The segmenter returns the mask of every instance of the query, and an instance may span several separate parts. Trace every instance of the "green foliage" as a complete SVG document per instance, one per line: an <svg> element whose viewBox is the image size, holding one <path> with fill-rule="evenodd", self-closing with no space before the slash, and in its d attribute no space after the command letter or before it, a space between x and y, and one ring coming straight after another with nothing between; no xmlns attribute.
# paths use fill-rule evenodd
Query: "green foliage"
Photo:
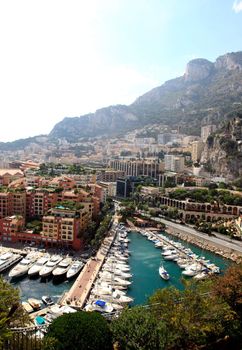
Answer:
<svg viewBox="0 0 242 350"><path fill-rule="evenodd" d="M174 199L183 200L189 198L197 202L204 203L211 203L215 201L219 202L220 204L235 205L242 205L242 197L225 190L219 190L219 191L213 188L209 189L197 189L191 190L181 189L177 189L172 192L169 193L169 197Z"/></svg>
<svg viewBox="0 0 242 350"><path fill-rule="evenodd" d="M180 291L172 287L159 290L150 298L150 303L155 317L164 323L168 331L166 348L173 349L193 349L199 346L208 344L226 336L234 334L235 329L240 328L233 311L226 302L210 293L212 285L210 281L200 283L192 283L186 282L185 291Z"/></svg>
<svg viewBox="0 0 242 350"><path fill-rule="evenodd" d="M19 294L18 290L14 288L0 276L0 345L7 339L11 338L11 331L8 329L11 327L24 326L28 320L28 316L24 312L20 304L19 298Z"/></svg>
<svg viewBox="0 0 242 350"><path fill-rule="evenodd" d="M82 311L80 312L72 313L63 315L54 320L50 326L46 338L51 340L51 349L54 350L88 350L86 349L95 350L112 350L112 338L108 323L101 315L95 312L86 312ZM50 349L46 347L45 350Z"/></svg>
<svg viewBox="0 0 242 350"><path fill-rule="evenodd" d="M111 329L113 333L114 341L118 342L119 348L121 350L139 350L164 349L164 341L166 337L166 330L163 324L159 322L149 310L142 307L133 307L132 309L128 309L124 310L119 318L111 323Z"/></svg>

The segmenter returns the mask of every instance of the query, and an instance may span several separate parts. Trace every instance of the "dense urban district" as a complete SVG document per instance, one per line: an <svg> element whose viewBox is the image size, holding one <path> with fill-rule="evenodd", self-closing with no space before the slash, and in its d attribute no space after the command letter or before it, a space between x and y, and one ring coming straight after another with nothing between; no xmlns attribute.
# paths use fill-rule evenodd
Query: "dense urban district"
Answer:
<svg viewBox="0 0 242 350"><path fill-rule="evenodd" d="M202 59L189 62L185 75L168 82L141 97L130 106L112 106L87 116L65 119L54 127L52 133L10 143L0 143L0 274L0 349L27 350L130 349L241 349L242 339L242 123L241 92L242 52L223 55L213 63ZM161 249L161 264L156 269L164 285L147 298L147 304L133 306L134 298L129 293L134 275L129 260L133 253L129 248L132 234L155 244L153 248ZM28 300L24 300L14 281L34 276L41 291L42 301L30 297L32 292L30 286ZM59 300L53 300L52 295L45 295L45 284L38 281L44 278L55 280L60 276L69 286ZM175 288L166 269L168 260L180 273L183 288ZM222 271L217 265L204 256L203 251L225 260L228 267ZM193 253L193 247L200 248L199 254Z"/></svg>

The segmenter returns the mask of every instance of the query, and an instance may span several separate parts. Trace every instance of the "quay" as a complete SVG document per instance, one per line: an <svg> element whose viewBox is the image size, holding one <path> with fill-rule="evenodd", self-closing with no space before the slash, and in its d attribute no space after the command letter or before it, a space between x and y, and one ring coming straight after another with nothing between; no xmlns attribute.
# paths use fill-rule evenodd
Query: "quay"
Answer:
<svg viewBox="0 0 242 350"><path fill-rule="evenodd" d="M116 229L112 228L111 229L108 234L105 238L95 257L89 259L78 277L69 291L65 293L60 301L60 305L68 305L75 308L82 309L89 295L91 289L96 279L105 259L108 252L116 236Z"/></svg>

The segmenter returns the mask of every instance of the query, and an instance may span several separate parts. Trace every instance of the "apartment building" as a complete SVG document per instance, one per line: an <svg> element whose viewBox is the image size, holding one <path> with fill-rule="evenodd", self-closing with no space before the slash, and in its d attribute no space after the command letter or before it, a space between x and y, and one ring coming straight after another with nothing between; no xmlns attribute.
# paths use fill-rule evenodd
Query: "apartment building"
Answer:
<svg viewBox="0 0 242 350"><path fill-rule="evenodd" d="M41 233L42 239L44 241L48 244L48 242L51 244L60 244L64 246L70 247L76 250L80 249L83 243L83 234L87 227L90 220L90 216L85 208L76 210L71 210L60 206L55 208L51 209L49 214L43 217L42 224L43 222L43 229Z"/></svg>
<svg viewBox="0 0 242 350"><path fill-rule="evenodd" d="M165 168L165 170L169 171L178 172L183 172L184 170L184 160L185 160L183 156L174 155L170 155L168 154L164 156Z"/></svg>
<svg viewBox="0 0 242 350"><path fill-rule="evenodd" d="M24 175L22 171L18 169L0 169L0 185L4 186L8 186L11 182L24 177Z"/></svg>
<svg viewBox="0 0 242 350"><path fill-rule="evenodd" d="M125 176L147 176L151 177L158 178L158 175L162 172L163 168L163 164L157 159L119 159L115 160L111 160L109 164L110 168L124 172Z"/></svg>
<svg viewBox="0 0 242 350"><path fill-rule="evenodd" d="M26 213L26 194L25 192L21 192L15 191L17 192L0 192L0 218L3 218L7 216L20 215L24 217L25 219Z"/></svg>
<svg viewBox="0 0 242 350"><path fill-rule="evenodd" d="M204 149L204 143L201 141L194 141L194 143L193 141L191 145L192 147L192 151L191 153L192 157L192 161L195 163L200 162L201 157L203 149Z"/></svg>
<svg viewBox="0 0 242 350"><path fill-rule="evenodd" d="M29 218L36 217L40 217L46 214L47 214L48 210L51 209L58 201L58 196L60 195L52 190L43 189L39 189L27 191L26 204L26 216Z"/></svg>
<svg viewBox="0 0 242 350"><path fill-rule="evenodd" d="M5 217L1 219L0 220L0 240L3 241L9 241L14 242L18 240L18 233L22 231L23 230L25 221L23 217L14 215L15 216Z"/></svg>
<svg viewBox="0 0 242 350"><path fill-rule="evenodd" d="M97 182L113 182L117 181L117 178L122 177L126 174L125 173L124 171L116 170L101 170L97 175Z"/></svg>

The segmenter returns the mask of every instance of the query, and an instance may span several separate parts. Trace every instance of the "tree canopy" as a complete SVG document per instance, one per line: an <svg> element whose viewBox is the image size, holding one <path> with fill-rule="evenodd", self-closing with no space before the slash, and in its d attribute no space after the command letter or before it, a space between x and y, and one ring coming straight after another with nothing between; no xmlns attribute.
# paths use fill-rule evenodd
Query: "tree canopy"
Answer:
<svg viewBox="0 0 242 350"><path fill-rule="evenodd" d="M108 323L103 316L95 312L87 312L81 311L75 313L65 314L55 319L49 328L46 338L53 341L52 350L107 350L112 349L112 338Z"/></svg>

